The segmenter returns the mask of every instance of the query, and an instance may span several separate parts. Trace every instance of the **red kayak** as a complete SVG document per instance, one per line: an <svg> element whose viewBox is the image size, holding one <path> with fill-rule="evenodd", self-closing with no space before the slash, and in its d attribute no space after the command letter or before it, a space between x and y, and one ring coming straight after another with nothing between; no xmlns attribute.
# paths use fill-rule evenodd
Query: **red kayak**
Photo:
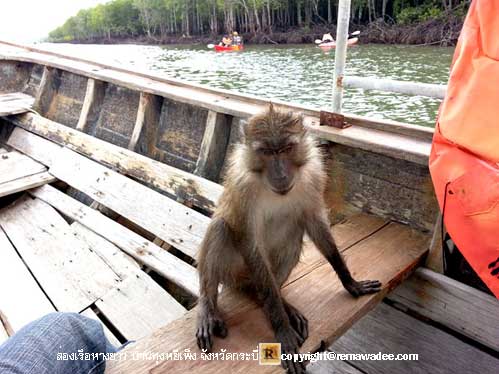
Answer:
<svg viewBox="0 0 499 374"><path fill-rule="evenodd" d="M318 48L319 47L324 50L328 50L332 49L336 47L336 43L337 42L333 41L331 42L330 42L318 44ZM359 39L357 38L352 38L347 40L347 46L349 46L353 45L357 43Z"/></svg>
<svg viewBox="0 0 499 374"><path fill-rule="evenodd" d="M220 52L238 51L242 51L243 49L243 45L224 46L216 45L214 47L215 51Z"/></svg>

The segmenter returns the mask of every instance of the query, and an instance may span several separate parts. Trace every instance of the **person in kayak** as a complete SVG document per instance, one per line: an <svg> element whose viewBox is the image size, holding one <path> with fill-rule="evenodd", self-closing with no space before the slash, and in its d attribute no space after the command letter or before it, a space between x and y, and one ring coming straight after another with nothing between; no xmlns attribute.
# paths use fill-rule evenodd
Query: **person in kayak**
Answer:
<svg viewBox="0 0 499 374"><path fill-rule="evenodd" d="M234 31L232 41L233 39L233 45L239 46L242 45L242 38L238 33L237 31Z"/></svg>
<svg viewBox="0 0 499 374"><path fill-rule="evenodd" d="M320 44L322 44L334 42L334 38L332 37L331 33L325 33L327 34L323 34L322 40Z"/></svg>
<svg viewBox="0 0 499 374"><path fill-rule="evenodd" d="M219 44L219 45L224 47L228 47L232 45L232 39L229 35L225 35L222 39L222 40Z"/></svg>

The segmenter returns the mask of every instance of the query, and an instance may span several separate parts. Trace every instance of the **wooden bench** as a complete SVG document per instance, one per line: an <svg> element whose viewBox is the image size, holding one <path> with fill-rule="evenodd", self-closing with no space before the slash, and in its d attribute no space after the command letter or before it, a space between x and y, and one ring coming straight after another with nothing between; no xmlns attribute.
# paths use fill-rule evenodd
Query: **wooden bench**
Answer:
<svg viewBox="0 0 499 374"><path fill-rule="evenodd" d="M110 329L109 334L120 341L140 340L125 350L130 353L139 351L171 352L175 349L197 351L194 338L196 310L189 301L181 303L169 293L178 290L189 300L198 295L198 275L192 264L209 221L208 217L170 198L175 195L190 196L194 205L209 212L214 206L212 202L221 192L220 186L68 128L63 128L32 113L13 118L13 123L22 123L25 128L36 127L37 135L18 127L13 130L6 145L33 162L46 173L85 195L133 224L131 228L80 202L59 188L47 184L36 188L0 211L0 224L10 245L8 255L27 268L9 279L16 283L19 276L41 299L39 309L26 312L17 327L51 310L74 311L102 320ZM356 278L379 279L383 282L383 291L377 294L354 299L342 287L336 275L312 244L306 243L303 258L284 286L283 295L306 315L310 322L310 336L301 350L313 351L339 337L356 321L370 310L420 263L428 248L428 237L406 226L360 213L332 227L336 240ZM238 295L223 294L220 301L230 331L226 340L217 340L215 349L225 349L229 352L251 352L259 342L275 340L260 308ZM280 372L280 368L263 366L247 361L223 362L190 361L162 362L129 360L125 362L109 362L109 373L164 372L261 372ZM19 307L19 294L0 294L0 300L5 300L5 313L10 320ZM179 257L155 244L153 238L160 239L178 251ZM162 287L147 273L151 270L167 282Z"/></svg>
<svg viewBox="0 0 499 374"><path fill-rule="evenodd" d="M354 353L363 354L379 352L401 354L412 353L418 354L418 359L413 361L369 361L365 360L323 361L310 364L307 371L313 374L339 373L362 374L385 374L435 372L449 373L453 372L496 373L499 366L499 301L493 297L428 269L420 268L406 281L387 296L389 303L381 303L327 349L336 353Z"/></svg>

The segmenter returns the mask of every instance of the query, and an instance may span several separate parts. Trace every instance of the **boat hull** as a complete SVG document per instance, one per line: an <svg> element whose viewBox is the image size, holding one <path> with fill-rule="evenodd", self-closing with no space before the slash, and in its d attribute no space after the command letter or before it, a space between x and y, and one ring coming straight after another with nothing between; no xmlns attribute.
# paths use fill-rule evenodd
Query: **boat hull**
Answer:
<svg viewBox="0 0 499 374"><path fill-rule="evenodd" d="M336 48L336 42L330 42L328 43L322 43L317 46L323 50L330 50ZM347 41L347 46L351 46L357 44L359 39L357 38L352 38Z"/></svg>
<svg viewBox="0 0 499 374"><path fill-rule="evenodd" d="M241 51L245 48L241 45L237 46L231 46L227 47L216 45L215 44L214 50L218 52L230 52L237 51Z"/></svg>

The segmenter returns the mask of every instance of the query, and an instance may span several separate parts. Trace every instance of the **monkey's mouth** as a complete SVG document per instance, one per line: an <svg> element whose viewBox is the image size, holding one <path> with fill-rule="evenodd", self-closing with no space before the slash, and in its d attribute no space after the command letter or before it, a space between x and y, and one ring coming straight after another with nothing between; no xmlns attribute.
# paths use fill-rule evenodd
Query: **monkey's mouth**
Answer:
<svg viewBox="0 0 499 374"><path fill-rule="evenodd" d="M283 189L278 189L272 188L272 191L277 194L281 195L285 195L290 191L291 191L294 186L294 183L290 185L290 186Z"/></svg>

